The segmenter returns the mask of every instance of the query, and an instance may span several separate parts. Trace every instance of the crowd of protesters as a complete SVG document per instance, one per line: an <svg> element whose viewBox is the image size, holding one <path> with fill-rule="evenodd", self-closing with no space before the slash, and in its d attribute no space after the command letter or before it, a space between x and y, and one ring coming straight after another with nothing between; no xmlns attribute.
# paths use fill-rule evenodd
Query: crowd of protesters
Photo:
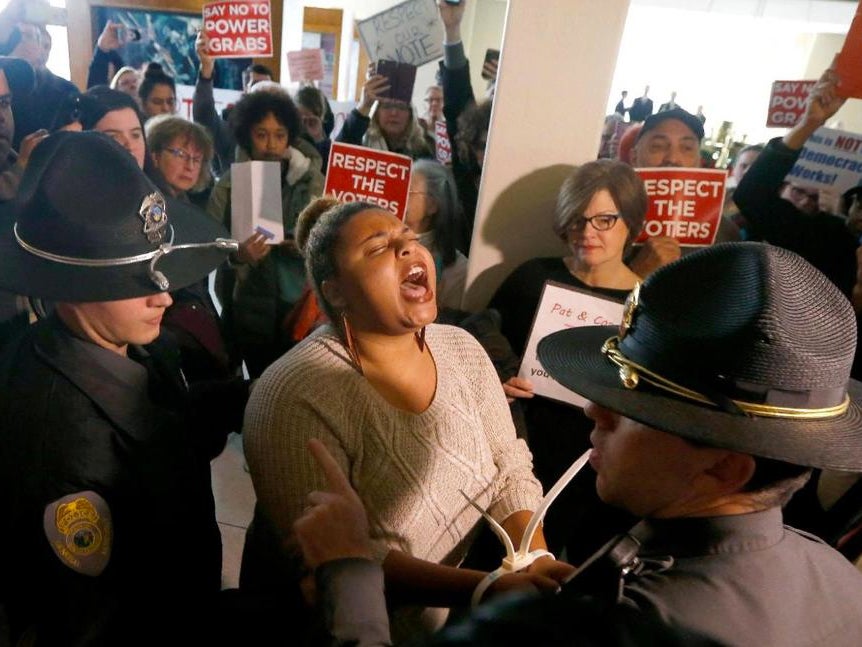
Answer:
<svg viewBox="0 0 862 647"><path fill-rule="evenodd" d="M239 100L219 114L213 91L215 64L202 33L194 40L199 64L189 120L178 113L176 82L157 61L135 70L120 57L122 25L108 20L97 39L84 92L45 67L51 44L45 25L28 21L23 0L11 0L0 13L0 502L4 508L0 545L8 563L0 579L0 645L269 644L274 634L305 644L534 644L855 644L862 632L862 576L850 562L862 556L862 389L855 343L862 303L859 264L862 188L850 189L829 209L815 190L785 180L806 141L844 105L834 69L824 71L799 122L780 138L736 152L715 247L697 253L664 236L637 245L649 203L636 167L701 168L705 116L679 107L675 93L654 112L648 89L628 107L626 91L606 121L598 158L571 170L544 225L566 245L566 256L531 258L512 271L479 313L461 309L495 91L496 62L485 62L488 91L477 100L460 32L467 3L436 2L445 33L438 82L424 91L425 112L388 95L388 80L370 66L358 101L334 138L332 106L315 84L304 84L293 97L265 65L250 65ZM537 395L533 382L517 374L547 281L626 305L620 328L561 332L540 343L539 360L562 385L589 397L584 409ZM333 141L406 155L414 160L404 220L367 202L340 203L322 193ZM221 556L209 467L231 432L241 433L257 501L245 544L239 589L220 590ZM283 241L272 245L262 230L245 237L231 231L233 201L242 178L231 165L252 160L278 163ZM590 466L574 477L537 528L530 522L545 494L591 446ZM525 537L525 553L505 555L483 517L516 548ZM450 159L436 159L442 131L451 143ZM490 601L485 615L469 616L469 608Z"/></svg>

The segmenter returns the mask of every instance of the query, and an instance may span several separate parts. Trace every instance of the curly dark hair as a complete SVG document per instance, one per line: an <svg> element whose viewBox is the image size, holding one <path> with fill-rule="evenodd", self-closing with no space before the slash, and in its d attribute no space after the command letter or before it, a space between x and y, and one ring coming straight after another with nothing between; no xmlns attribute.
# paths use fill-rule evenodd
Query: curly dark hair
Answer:
<svg viewBox="0 0 862 647"><path fill-rule="evenodd" d="M480 147L484 148L490 123L492 100L486 100L469 105L458 118L458 132L456 136L459 157L472 168L477 171L482 170L472 149Z"/></svg>
<svg viewBox="0 0 862 647"><path fill-rule="evenodd" d="M288 135L288 146L292 144L302 131L302 125L300 116L293 102L287 92L266 89L249 93L239 100L230 114L230 124L239 145L250 155L252 150L251 137L252 128L270 114L281 124L286 128Z"/></svg>

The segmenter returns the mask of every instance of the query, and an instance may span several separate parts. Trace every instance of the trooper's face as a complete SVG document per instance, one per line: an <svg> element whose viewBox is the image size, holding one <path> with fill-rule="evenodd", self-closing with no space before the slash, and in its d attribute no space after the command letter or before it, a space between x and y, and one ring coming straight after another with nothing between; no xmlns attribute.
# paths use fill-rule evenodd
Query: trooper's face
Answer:
<svg viewBox="0 0 862 647"><path fill-rule="evenodd" d="M166 308L171 305L172 299L167 292L160 292L147 296L104 302L62 303L57 306L58 315L78 336L119 354L125 355L128 344L143 345L154 341L159 335L161 322Z"/></svg>
<svg viewBox="0 0 862 647"><path fill-rule="evenodd" d="M605 503L622 508L638 516L657 518L675 516L709 486L705 474L726 451L715 448L697 446L680 437L651 428L589 401L585 407L585 414L596 423L589 438L594 448L589 461L597 475L596 485L599 496Z"/></svg>

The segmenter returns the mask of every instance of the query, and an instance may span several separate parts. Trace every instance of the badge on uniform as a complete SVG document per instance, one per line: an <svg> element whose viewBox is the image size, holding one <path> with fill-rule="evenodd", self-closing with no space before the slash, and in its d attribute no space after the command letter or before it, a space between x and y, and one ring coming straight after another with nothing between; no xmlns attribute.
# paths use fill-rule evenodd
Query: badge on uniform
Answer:
<svg viewBox="0 0 862 647"><path fill-rule="evenodd" d="M47 505L43 517L43 527L48 541L56 555L66 566L79 573L91 576L98 576L104 571L110 559L112 540L112 524L110 510L104 499L94 491L83 491L68 495Z"/></svg>

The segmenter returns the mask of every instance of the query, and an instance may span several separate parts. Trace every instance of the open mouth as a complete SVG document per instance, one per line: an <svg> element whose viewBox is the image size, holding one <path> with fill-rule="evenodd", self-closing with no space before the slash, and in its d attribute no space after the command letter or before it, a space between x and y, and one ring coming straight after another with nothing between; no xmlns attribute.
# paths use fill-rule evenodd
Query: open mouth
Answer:
<svg viewBox="0 0 862 647"><path fill-rule="evenodd" d="M409 301L420 302L424 302L430 300L433 296L433 292L428 284L428 273L426 268L423 264L415 263L409 267L407 274L403 280L400 287L402 295Z"/></svg>

